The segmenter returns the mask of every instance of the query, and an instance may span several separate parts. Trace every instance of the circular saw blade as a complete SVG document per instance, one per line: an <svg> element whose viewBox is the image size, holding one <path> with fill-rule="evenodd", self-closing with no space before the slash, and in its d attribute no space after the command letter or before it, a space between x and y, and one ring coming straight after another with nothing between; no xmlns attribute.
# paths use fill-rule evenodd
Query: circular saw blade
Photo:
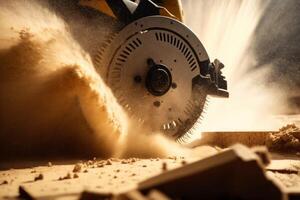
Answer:
<svg viewBox="0 0 300 200"><path fill-rule="evenodd" d="M112 90L120 103L134 120L152 129L152 131L160 131L180 141L183 137L187 135L193 126L198 120L202 113L205 105L207 94L206 88L200 85L194 84L194 80L200 76L200 64L209 60L208 56L203 46L199 40L190 29L181 23L173 19L160 16L152 16L140 19L128 25L119 32L107 40L96 57L97 69ZM164 89L162 93L157 94L150 90L147 84L149 79L154 76L156 86L165 83L161 80L162 76L167 76L168 85L164 85ZM157 69L159 67L163 74ZM149 65L149 60L153 63ZM154 68L155 73L152 73Z"/></svg>

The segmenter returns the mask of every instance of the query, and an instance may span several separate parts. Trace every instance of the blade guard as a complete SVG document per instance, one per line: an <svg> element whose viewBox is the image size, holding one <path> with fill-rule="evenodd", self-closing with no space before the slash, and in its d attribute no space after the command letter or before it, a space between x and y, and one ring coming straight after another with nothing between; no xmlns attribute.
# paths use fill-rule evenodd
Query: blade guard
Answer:
<svg viewBox="0 0 300 200"><path fill-rule="evenodd" d="M224 64L222 63L217 59L215 59L213 63L206 62L208 63L202 63L201 70L201 75L193 80L194 85L206 86L207 92L210 95L216 97L224 98L228 98L229 94L227 90L227 82L222 74L222 69L224 68Z"/></svg>

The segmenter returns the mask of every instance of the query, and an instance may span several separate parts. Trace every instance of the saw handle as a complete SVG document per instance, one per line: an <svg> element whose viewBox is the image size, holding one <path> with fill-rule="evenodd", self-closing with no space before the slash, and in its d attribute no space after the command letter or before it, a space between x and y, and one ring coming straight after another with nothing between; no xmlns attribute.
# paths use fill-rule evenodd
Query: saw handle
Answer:
<svg viewBox="0 0 300 200"><path fill-rule="evenodd" d="M215 59L211 64L209 60L202 63L201 67L201 71L202 71L201 75L197 76L193 79L193 88L195 85L197 89L197 86L201 86L201 87L206 89L207 93L208 94L215 97L224 98L228 98L229 94L227 90L227 82L221 71L224 67L224 64L219 61L219 60Z"/></svg>

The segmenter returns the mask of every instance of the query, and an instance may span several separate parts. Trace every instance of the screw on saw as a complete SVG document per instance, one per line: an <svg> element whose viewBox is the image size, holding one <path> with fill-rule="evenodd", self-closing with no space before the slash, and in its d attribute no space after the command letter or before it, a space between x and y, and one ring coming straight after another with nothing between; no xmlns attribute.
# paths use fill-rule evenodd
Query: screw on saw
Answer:
<svg viewBox="0 0 300 200"><path fill-rule="evenodd" d="M134 81L137 83L141 83L142 81L142 77L140 75L136 75L135 77L134 75Z"/></svg>

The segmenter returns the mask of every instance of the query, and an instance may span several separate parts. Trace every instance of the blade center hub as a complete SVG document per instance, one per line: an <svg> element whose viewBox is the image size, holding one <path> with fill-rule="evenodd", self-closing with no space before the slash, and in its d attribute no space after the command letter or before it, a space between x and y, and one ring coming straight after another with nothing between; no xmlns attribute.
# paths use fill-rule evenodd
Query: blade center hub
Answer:
<svg viewBox="0 0 300 200"><path fill-rule="evenodd" d="M150 67L146 77L146 87L151 94L155 96L161 96L168 92L169 88L170 89L172 82L172 77L170 72L166 66L159 64L155 64L152 59L149 59L148 63Z"/></svg>

